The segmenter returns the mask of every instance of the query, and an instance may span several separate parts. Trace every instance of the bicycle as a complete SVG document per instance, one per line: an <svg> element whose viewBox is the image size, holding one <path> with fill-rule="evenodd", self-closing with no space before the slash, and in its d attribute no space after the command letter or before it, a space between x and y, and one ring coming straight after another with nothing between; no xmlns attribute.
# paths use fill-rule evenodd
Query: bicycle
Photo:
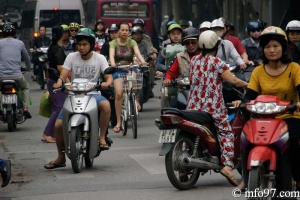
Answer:
<svg viewBox="0 0 300 200"><path fill-rule="evenodd" d="M134 139L138 138L137 137L137 121L138 111L136 101L136 95L134 91L135 90L141 89L143 84L143 73L138 72L134 74L132 73L134 68L139 69L142 67L138 65L134 65L130 64L131 65L120 65L116 67L119 69L127 69L126 73L119 74L119 78L123 78L123 100L121 116L121 123L122 133L124 136L127 134L128 124L128 120L131 119L132 125L132 130Z"/></svg>

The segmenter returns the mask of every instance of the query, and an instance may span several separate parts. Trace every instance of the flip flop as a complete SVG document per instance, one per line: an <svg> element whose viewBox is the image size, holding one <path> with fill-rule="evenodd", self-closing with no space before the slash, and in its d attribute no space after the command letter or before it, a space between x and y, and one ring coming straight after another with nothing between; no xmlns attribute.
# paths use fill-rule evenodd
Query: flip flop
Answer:
<svg viewBox="0 0 300 200"><path fill-rule="evenodd" d="M121 131L121 127L115 126L113 129L115 133L119 133Z"/></svg>
<svg viewBox="0 0 300 200"><path fill-rule="evenodd" d="M67 165L64 163L53 163L53 161L51 161L43 166L45 167L43 168L48 169L54 169L64 167Z"/></svg>
<svg viewBox="0 0 300 200"><path fill-rule="evenodd" d="M237 180L236 179L233 174L228 173L224 168L220 170L220 173L227 179L230 184L234 186L238 186Z"/></svg>
<svg viewBox="0 0 300 200"><path fill-rule="evenodd" d="M108 150L110 149L108 148L110 148L108 144L100 144L100 146L99 146L101 151Z"/></svg>

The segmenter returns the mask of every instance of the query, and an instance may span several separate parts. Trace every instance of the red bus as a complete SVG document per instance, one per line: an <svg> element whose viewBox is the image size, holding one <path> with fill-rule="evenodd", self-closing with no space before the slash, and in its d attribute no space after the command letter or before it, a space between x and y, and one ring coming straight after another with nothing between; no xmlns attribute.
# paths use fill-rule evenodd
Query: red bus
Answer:
<svg viewBox="0 0 300 200"><path fill-rule="evenodd" d="M139 18L143 19L146 23L146 27L145 31L148 35L152 36L153 32L153 9L152 0L101 0L95 1L91 0L89 5L87 5L87 16L86 16L88 27L93 28L96 21L100 19L104 21L106 29L109 26L114 23L118 24L124 21L130 23L132 23L134 19ZM92 16L94 12L97 16ZM92 11L96 8L96 12Z"/></svg>

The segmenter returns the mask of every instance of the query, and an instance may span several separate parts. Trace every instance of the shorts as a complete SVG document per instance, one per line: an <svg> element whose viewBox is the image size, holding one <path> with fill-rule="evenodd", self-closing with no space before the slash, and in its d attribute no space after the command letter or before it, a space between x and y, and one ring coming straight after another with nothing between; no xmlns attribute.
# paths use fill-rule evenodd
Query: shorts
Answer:
<svg viewBox="0 0 300 200"><path fill-rule="evenodd" d="M92 95L96 100L98 106L102 101L109 101L107 99L100 94L92 94ZM57 118L58 119L62 119L62 110L61 110Z"/></svg>
<svg viewBox="0 0 300 200"><path fill-rule="evenodd" d="M126 74L126 70L119 70L112 75L113 76L113 80L118 79L119 78L119 74L121 74L125 75ZM137 73L137 68L133 68L133 70L132 71L136 73Z"/></svg>

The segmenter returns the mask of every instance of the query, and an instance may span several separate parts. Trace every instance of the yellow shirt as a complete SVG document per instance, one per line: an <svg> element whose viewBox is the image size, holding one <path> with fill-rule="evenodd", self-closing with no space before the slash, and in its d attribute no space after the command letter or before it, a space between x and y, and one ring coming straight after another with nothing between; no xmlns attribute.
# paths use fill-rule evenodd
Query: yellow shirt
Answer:
<svg viewBox="0 0 300 200"><path fill-rule="evenodd" d="M265 69L264 65L260 65L253 70L248 87L249 88L257 92L261 95L272 95L277 96L280 100L289 102L293 99L295 104L299 101L298 94L296 90L296 86L300 85L300 66L294 62L290 62L284 72L277 76L272 76L267 73ZM285 114L279 115L276 117L282 119L289 118L300 118L299 113L295 112L294 114Z"/></svg>

